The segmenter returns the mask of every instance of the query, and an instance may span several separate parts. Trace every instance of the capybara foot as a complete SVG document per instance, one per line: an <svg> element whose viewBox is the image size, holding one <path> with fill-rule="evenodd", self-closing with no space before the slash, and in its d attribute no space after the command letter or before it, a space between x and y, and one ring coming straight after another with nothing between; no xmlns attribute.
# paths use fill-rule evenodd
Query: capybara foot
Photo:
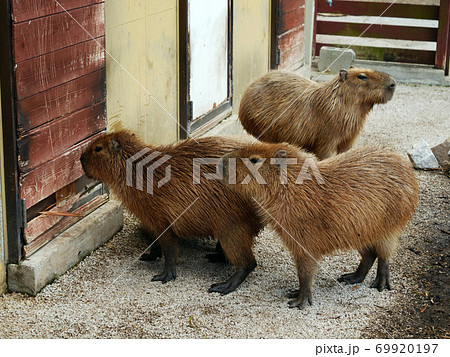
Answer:
<svg viewBox="0 0 450 357"><path fill-rule="evenodd" d="M304 309L307 305L308 302L310 306L311 304L312 306L312 295L311 293L303 294L300 297L300 293L298 293L298 297L288 302L289 308L295 308Z"/></svg>
<svg viewBox="0 0 450 357"><path fill-rule="evenodd" d="M364 276L355 272L353 273L349 273L341 275L341 277L337 278L338 282L342 282L348 284L352 284L361 283L365 278L365 274Z"/></svg>
<svg viewBox="0 0 450 357"><path fill-rule="evenodd" d="M374 281L370 286L372 288L377 288L380 292L384 290L384 289L391 290L393 289L391 284L389 276L381 275L377 275L376 279Z"/></svg>
<svg viewBox="0 0 450 357"><path fill-rule="evenodd" d="M217 292L223 295L233 292L245 279L256 266L256 262L254 265L248 268L239 270L231 277L227 281L220 283L216 283L211 286L208 292Z"/></svg>
<svg viewBox="0 0 450 357"><path fill-rule="evenodd" d="M149 254L142 254L139 259L139 260L144 261L153 261L159 259L157 258L162 258L162 253L161 248L158 244L157 246L152 246Z"/></svg>
<svg viewBox="0 0 450 357"><path fill-rule="evenodd" d="M298 290L294 290L289 293L288 293L287 297L291 299L295 299L298 298L300 290L296 289Z"/></svg>
<svg viewBox="0 0 450 357"><path fill-rule="evenodd" d="M170 268L165 268L165 269L161 274L157 275L155 275L152 279L152 281L160 281L164 284L172 280L175 280L176 276L176 271L175 267L168 267Z"/></svg>

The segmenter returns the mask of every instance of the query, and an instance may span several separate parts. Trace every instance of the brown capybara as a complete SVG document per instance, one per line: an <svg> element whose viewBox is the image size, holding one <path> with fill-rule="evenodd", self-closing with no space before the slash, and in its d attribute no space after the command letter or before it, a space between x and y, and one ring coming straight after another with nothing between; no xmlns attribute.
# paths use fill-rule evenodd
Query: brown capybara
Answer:
<svg viewBox="0 0 450 357"><path fill-rule="evenodd" d="M235 290L256 266L256 261L252 251L252 245L255 237L262 227L261 221L256 214L253 202L224 186L217 180L208 180L201 177L200 184L194 182L193 159L218 158L235 149L242 147L243 143L232 139L213 137L185 140L173 145L159 146L145 145L135 134L125 131L119 131L104 136L94 141L84 152L81 157L82 165L87 176L104 182L132 213L140 219L145 229L153 233L161 247L165 262L164 270L161 274L154 276L152 280L166 282L176 278L175 266L179 248L179 238L198 236L213 236L219 241L227 259L236 267L236 273L225 282L213 284L208 291L226 294ZM201 167L201 173L216 173L216 166L207 165Z"/></svg>
<svg viewBox="0 0 450 357"><path fill-rule="evenodd" d="M395 79L386 74L367 69L352 68L348 70L342 70L331 82L319 83L301 77L293 73L284 71L273 71L254 80L244 92L239 109L239 118L244 128L251 134L261 141L273 143L279 143L286 142L304 149L315 154L320 159L324 159L335 153L341 153L348 150L353 144L362 129L367 116L374 104L388 102L393 96L396 85Z"/></svg>
<svg viewBox="0 0 450 357"><path fill-rule="evenodd" d="M272 225L292 254L296 264L299 280L299 290L289 295L296 298L288 303L290 307L304 308L307 302L312 303L311 285L321 257L337 250L356 249L363 256L355 273L342 275L339 281L349 283L361 283L378 257L378 268L376 278L371 286L381 291L385 288L391 289L388 261L395 249L399 234L411 218L418 199L418 185L410 163L399 155L384 149L369 147L356 148L322 161L317 161L314 156L288 144L277 144L259 143L247 146L224 156L221 164L224 175L223 183L235 191L253 199L260 206L260 214ZM251 167L255 173L249 174Z"/></svg>

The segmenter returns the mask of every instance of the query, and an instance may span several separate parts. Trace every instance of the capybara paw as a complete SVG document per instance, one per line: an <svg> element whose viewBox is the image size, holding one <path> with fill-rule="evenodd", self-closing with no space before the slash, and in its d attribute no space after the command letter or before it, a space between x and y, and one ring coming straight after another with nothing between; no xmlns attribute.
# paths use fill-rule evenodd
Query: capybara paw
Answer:
<svg viewBox="0 0 450 357"><path fill-rule="evenodd" d="M207 254L206 257L210 262L215 263L228 263L228 261L224 254L217 253L213 253L211 254Z"/></svg>
<svg viewBox="0 0 450 357"><path fill-rule="evenodd" d="M309 296L305 296L301 297L300 296L296 299L292 300L288 302L289 308L293 308L304 309L307 305L308 302L310 306L311 304L312 306L312 297L310 294Z"/></svg>
<svg viewBox="0 0 450 357"><path fill-rule="evenodd" d="M378 291L381 292L385 289L389 290L393 290L389 277L381 276L377 276L373 283L369 286L372 288L377 288Z"/></svg>
<svg viewBox="0 0 450 357"><path fill-rule="evenodd" d="M298 298L299 294L299 290L297 289L298 290L294 290L289 293L288 293L287 297L291 299L295 299Z"/></svg>
<svg viewBox="0 0 450 357"><path fill-rule="evenodd" d="M168 271L164 271L164 272L158 275L155 275L152 279L152 281L160 281L164 284L172 280L175 280L176 278L176 271L173 269L169 269Z"/></svg>
<svg viewBox="0 0 450 357"><path fill-rule="evenodd" d="M360 283L365 280L364 279L365 277L360 275L356 273L349 273L341 275L338 279L338 282L342 282L348 284L353 284Z"/></svg>
<svg viewBox="0 0 450 357"><path fill-rule="evenodd" d="M232 286L229 281L227 281L225 282L212 284L210 288L208 290L209 293L213 292L217 292L223 295L229 294L230 293L236 289L236 288Z"/></svg>

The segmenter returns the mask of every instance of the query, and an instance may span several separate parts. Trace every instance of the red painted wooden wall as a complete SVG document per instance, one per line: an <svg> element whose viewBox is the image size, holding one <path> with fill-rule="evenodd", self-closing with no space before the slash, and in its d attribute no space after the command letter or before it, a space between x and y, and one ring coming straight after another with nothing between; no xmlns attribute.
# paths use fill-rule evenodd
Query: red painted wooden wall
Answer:
<svg viewBox="0 0 450 357"><path fill-rule="evenodd" d="M304 30L305 8L305 0L279 0L279 16L277 29L279 57L278 69L294 70L300 67L303 63L304 51Z"/></svg>
<svg viewBox="0 0 450 357"><path fill-rule="evenodd" d="M69 210L68 201L61 203L59 197L74 199L77 193L75 182L83 176L79 156L88 143L106 129L105 53L103 49L105 32L104 19L104 2L99 0L11 0L13 24L12 31L13 55L16 86L17 134L19 181L19 194L21 199L25 199L28 213L47 209L43 201ZM31 221L25 233L25 253L29 255L52 238L51 229L66 218L53 216L47 217L40 216ZM47 233L47 240L40 237L43 233ZM34 240L40 241L37 245Z"/></svg>

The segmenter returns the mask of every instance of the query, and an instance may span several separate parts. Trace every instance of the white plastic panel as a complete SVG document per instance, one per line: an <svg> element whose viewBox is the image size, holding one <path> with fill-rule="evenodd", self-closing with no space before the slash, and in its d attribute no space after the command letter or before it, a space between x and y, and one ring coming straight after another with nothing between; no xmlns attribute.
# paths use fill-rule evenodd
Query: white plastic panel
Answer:
<svg viewBox="0 0 450 357"><path fill-rule="evenodd" d="M228 0L189 0L188 20L190 39L190 99L193 103L193 119L197 118L213 109L227 99L228 68Z"/></svg>

